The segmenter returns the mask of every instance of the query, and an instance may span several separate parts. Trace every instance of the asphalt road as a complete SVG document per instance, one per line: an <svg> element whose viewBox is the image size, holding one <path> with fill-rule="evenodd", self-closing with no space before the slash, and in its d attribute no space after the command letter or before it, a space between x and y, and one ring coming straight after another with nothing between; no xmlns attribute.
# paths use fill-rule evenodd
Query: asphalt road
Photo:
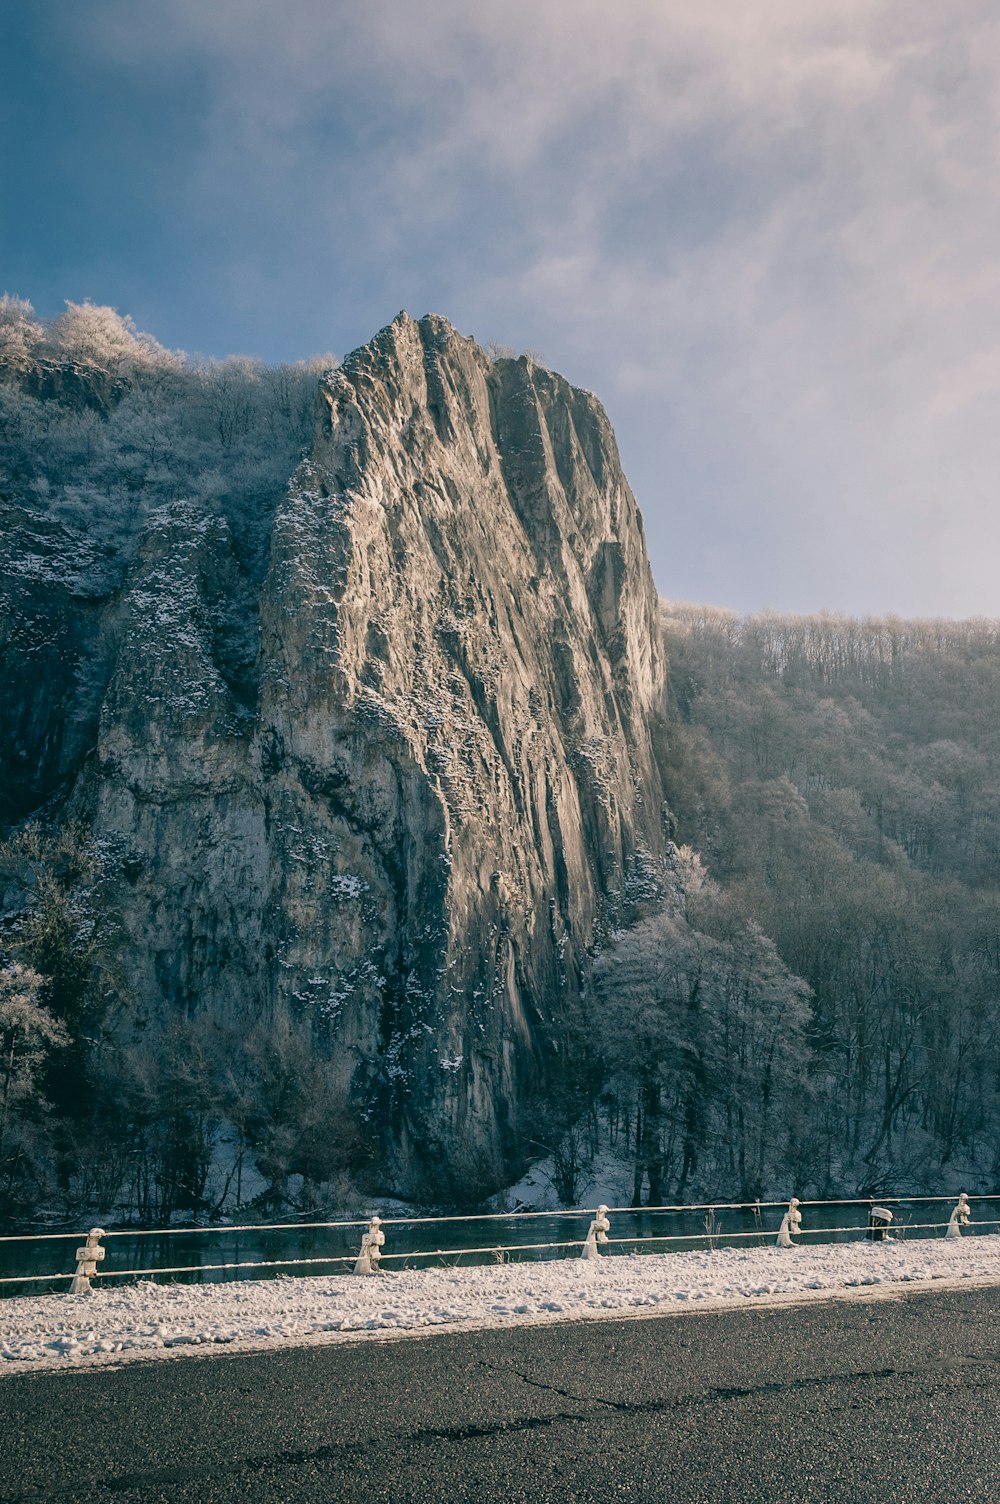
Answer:
<svg viewBox="0 0 1000 1504"><path fill-rule="evenodd" d="M999 1503L1000 1499L1000 1289L973 1289L879 1300L549 1327L132 1364L112 1370L0 1378L0 1499L157 1504L351 1500L351 1504L474 1501L649 1500L680 1504L813 1504L813 1500L855 1504Z"/></svg>

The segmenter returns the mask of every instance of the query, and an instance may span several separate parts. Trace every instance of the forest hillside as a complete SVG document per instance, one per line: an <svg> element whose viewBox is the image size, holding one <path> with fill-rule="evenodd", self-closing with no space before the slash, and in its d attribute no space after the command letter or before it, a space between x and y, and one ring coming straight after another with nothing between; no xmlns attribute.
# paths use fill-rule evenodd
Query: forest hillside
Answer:
<svg viewBox="0 0 1000 1504"><path fill-rule="evenodd" d="M665 602L661 617L669 669L667 756L669 793L681 838L693 845L731 900L773 940L784 963L811 988L803 1078L788 1109L802 1124L797 1155L800 1182L823 1192L931 1187L947 1191L968 1171L984 1189L997 1181L1000 1106L1000 624L990 621L914 621L756 615Z"/></svg>

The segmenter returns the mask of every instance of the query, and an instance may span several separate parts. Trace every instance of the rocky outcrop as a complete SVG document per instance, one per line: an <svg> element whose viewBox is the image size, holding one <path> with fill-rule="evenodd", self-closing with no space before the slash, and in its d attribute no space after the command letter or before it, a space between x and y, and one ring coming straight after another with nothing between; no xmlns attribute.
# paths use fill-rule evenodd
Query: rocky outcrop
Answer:
<svg viewBox="0 0 1000 1504"><path fill-rule="evenodd" d="M649 726L663 691L654 595L638 513L600 403L527 359L493 361L441 319L401 317L322 381L315 443L269 520L269 562L261 582L244 572L232 523L206 500L176 499L146 516L126 560L101 590L69 574L35 593L24 546L7 560L8 581L18 592L18 628L8 626L4 753L19 782L18 818L29 812L33 757L47 766L34 801L85 809L99 837L131 854L124 912L132 984L155 1011L182 1008L250 1018L282 1006L309 1017L335 1093L380 1141L382 1184L413 1196L479 1194L501 1183L517 1158L534 1098L553 1069L593 944L659 890L669 853ZM62 665L47 684L25 684L15 642L26 639Z"/></svg>

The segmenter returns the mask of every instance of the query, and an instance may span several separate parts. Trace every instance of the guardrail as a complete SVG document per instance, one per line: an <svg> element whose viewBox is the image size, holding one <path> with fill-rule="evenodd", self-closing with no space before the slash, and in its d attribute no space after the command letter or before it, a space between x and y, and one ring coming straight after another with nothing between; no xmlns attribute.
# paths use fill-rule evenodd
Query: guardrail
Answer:
<svg viewBox="0 0 1000 1504"><path fill-rule="evenodd" d="M347 1267L358 1274L375 1274L383 1262L420 1260L507 1259L517 1255L579 1256L597 1260L602 1248L623 1252L665 1251L679 1245L714 1249L751 1240L790 1248L805 1240L883 1239L938 1232L955 1239L972 1224L971 1202L1000 1202L1000 1196L961 1194L946 1221L900 1222L898 1209L951 1204L953 1197L885 1197L876 1202L871 1198L778 1202L726 1202L528 1212L467 1214L443 1217L373 1217L364 1219L141 1229L131 1228L0 1236L0 1254L13 1244L33 1249L42 1244L75 1242L76 1271L29 1272L0 1275L0 1287L69 1283L69 1293L83 1293L91 1288L90 1280L232 1274L244 1278L244 1271ZM105 1245L123 1239L187 1238L303 1233L310 1231L340 1237L355 1234L353 1251L312 1256L169 1264L118 1268L107 1265ZM502 1223L511 1228L543 1220L591 1222L579 1238L556 1238L548 1241L484 1242L445 1248L386 1248L386 1229L445 1227L459 1225ZM639 1232L632 1236L610 1236L612 1219L631 1218L641 1222L660 1217L688 1217L702 1215L702 1229L676 1232ZM864 1225L810 1225L810 1211L863 1207L868 1215ZM756 1225L726 1231L717 1219L721 1213L735 1213ZM975 1219L974 1232L1000 1228L1000 1219ZM773 1222L781 1210L780 1225L764 1227L765 1213Z"/></svg>

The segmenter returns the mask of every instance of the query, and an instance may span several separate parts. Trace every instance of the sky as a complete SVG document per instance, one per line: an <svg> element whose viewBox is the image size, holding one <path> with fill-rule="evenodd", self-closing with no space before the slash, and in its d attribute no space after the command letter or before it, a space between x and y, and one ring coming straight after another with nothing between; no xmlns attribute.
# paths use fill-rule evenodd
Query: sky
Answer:
<svg viewBox="0 0 1000 1504"><path fill-rule="evenodd" d="M743 609L1000 617L1000 176L1000 9L985 0L422 0L0 0L0 285L51 317L67 300L111 303L168 346L206 354L249 353L275 360L351 350L405 309L445 314L463 333L532 353L604 401L645 520L655 579L663 595Z"/></svg>

